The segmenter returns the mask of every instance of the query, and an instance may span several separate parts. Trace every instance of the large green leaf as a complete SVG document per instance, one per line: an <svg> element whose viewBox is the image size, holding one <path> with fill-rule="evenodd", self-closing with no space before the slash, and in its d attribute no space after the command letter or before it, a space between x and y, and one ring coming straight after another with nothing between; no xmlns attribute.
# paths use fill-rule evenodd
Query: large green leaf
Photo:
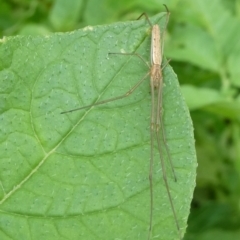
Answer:
<svg viewBox="0 0 240 240"><path fill-rule="evenodd" d="M142 61L134 56L113 55L108 56L109 52L137 52L149 60L150 44L149 26L144 19L139 21L92 27L64 34L54 34L44 37L15 37L2 39L0 47L0 108L1 118L0 139L0 173L1 179L0 239L132 239L147 239L149 223L150 195L148 176L149 172L150 146L150 96L148 79L128 98L65 115L59 112L123 94L149 71ZM191 119L179 89L177 78L169 65L164 70L164 122L167 141L177 176L177 182L174 182L168 161L166 167L170 189L182 234L184 234L195 184L196 160ZM154 167L154 206L153 235L154 239L179 239L179 237L162 177L158 152L156 147ZM154 22L159 22L161 28L165 23L165 13L150 19Z"/></svg>

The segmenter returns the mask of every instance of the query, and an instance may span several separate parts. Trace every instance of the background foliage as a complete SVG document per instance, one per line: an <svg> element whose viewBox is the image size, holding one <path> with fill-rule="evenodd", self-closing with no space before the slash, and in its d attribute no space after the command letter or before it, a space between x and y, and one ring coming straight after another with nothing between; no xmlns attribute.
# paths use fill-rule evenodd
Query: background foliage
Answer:
<svg viewBox="0 0 240 240"><path fill-rule="evenodd" d="M0 35L42 35L58 32L69 31L89 25L95 25L135 19L143 12L153 15L164 10L162 3L166 3L171 12L170 22L165 36L165 56L172 59L171 64L178 76L182 90L191 112L195 130L196 146L199 165L198 169L197 182L189 220L189 226L185 239L239 239L240 233L240 217L239 202L240 192L239 183L240 161L240 99L239 95L240 79L240 33L239 29L240 23L240 0L214 0L210 1L204 0L171 0L167 1L157 0L124 0L120 1L108 0L90 0L86 1L76 0L67 1L63 0L8 0L0 2Z"/></svg>

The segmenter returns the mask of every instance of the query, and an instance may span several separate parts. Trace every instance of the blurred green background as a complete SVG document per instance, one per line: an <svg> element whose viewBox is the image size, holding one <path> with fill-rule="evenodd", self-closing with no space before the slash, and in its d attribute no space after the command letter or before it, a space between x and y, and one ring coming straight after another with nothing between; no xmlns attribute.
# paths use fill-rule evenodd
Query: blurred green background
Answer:
<svg viewBox="0 0 240 240"><path fill-rule="evenodd" d="M184 239L211 239L215 238L227 240L240 239L240 181L239 177L240 167L240 24L240 0L148 0L67 0L0 0L0 36L25 35L46 35L55 32L71 31L89 25L99 25L120 21L135 20L143 11L151 16L166 9L161 5L165 3L171 11L170 21L165 36L165 57L172 59L171 64L178 76L183 94L190 109L195 131L196 147L199 166L197 172L197 182L188 223L188 230Z"/></svg>

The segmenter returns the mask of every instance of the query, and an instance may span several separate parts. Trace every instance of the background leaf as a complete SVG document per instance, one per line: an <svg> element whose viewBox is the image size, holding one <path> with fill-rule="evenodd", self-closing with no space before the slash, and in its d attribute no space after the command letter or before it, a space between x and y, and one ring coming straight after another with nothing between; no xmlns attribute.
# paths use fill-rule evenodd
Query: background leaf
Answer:
<svg viewBox="0 0 240 240"><path fill-rule="evenodd" d="M63 34L54 34L44 37L22 36L3 38L0 47L1 124L0 137L1 141L0 150L2 156L0 163L1 189L0 239L7 239L131 239L147 239L149 223L149 183L148 179L150 150L150 104L149 83L147 79L129 98L69 114L61 115L62 111L92 103L125 93L132 86L144 76L148 70L140 60L132 57L114 55L108 56L109 52L137 52L146 59L149 59L150 39L149 32L150 28L144 20L92 27ZM165 163L168 179L182 234L184 234L195 182L196 160L192 125L189 114L180 92L177 78L169 65L164 71L164 123L168 144L177 175L178 181L174 183L168 162ZM163 182L158 153L156 147L154 169L154 220L153 237L160 239L179 239L172 212ZM165 12L150 20L159 23L162 28L165 23Z"/></svg>
<svg viewBox="0 0 240 240"><path fill-rule="evenodd" d="M79 17L79 13L81 9L82 5L82 0L71 0L70 3L63 0L58 0L54 2L54 5L51 12L49 16L49 19L51 23L56 31L61 30L65 30L65 31L73 28L78 21Z"/></svg>

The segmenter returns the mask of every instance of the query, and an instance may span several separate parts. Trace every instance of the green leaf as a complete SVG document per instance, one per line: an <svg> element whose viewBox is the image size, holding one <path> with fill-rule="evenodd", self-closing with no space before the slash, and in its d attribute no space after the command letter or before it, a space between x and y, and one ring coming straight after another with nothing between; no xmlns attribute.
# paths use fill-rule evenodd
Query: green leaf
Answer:
<svg viewBox="0 0 240 240"><path fill-rule="evenodd" d="M240 98L238 98L234 101L230 101L232 100L226 101L220 101L216 103L205 107L205 110L214 113L219 116L229 119L237 120L239 123L240 119Z"/></svg>
<svg viewBox="0 0 240 240"><path fill-rule="evenodd" d="M32 35L30 36L36 35L34 36L41 35L47 35L51 33L50 29L49 29L46 27L42 25L34 24L25 24L21 29L19 32L20 35Z"/></svg>
<svg viewBox="0 0 240 240"><path fill-rule="evenodd" d="M0 139L0 168L1 184L0 239L119 239L147 239L149 224L150 196L149 184L150 134L150 111L151 99L148 79L130 96L124 99L69 114L59 114L63 111L90 104L125 93L149 71L143 62L134 56L112 55L108 57L108 52L138 52L144 59L149 59L150 49L150 26L143 20L87 28L73 32L42 37L20 36L2 39L0 47L0 108L1 118ZM164 79L163 100L165 133L178 181L174 182L164 150L164 157L169 185L182 235L185 231L196 177L196 159L192 124L188 110L181 94L177 78L170 66L166 66L163 75ZM163 179L157 147L155 145L153 180L154 197L153 238L167 240L179 238ZM150 19L153 23L158 22L162 28L165 24L165 12Z"/></svg>
<svg viewBox="0 0 240 240"><path fill-rule="evenodd" d="M240 61L240 57L238 53L240 50L240 44L239 40L240 36L239 26L240 22L223 3L223 0L214 0L210 1L204 0L199 0L193 1L189 0L185 0L178 4L181 4L180 8L176 8L176 11L182 15L182 22L178 21L179 23L174 28L167 46L167 56L178 61L187 61L202 68L218 73L221 78L224 87L233 84L240 87L239 75L240 77L239 67Z"/></svg>
<svg viewBox="0 0 240 240"><path fill-rule="evenodd" d="M181 87L182 92L185 98L188 105L189 109L194 110L211 104L220 102L224 101L224 99L219 92L213 89L205 88L199 88L189 85L186 84ZM195 97L198 96L197 98Z"/></svg>
<svg viewBox="0 0 240 240"><path fill-rule="evenodd" d="M49 19L56 31L57 30L66 30L73 29L79 18L80 14L80 9L81 11L83 1L81 0L67 0L69 1L61 0L55 0L53 8L49 16Z"/></svg>
<svg viewBox="0 0 240 240"><path fill-rule="evenodd" d="M199 88L189 85L186 84L181 87L182 92L186 100L186 102L190 110L202 109L213 113L219 116L239 121L240 119L240 106L239 108L240 99L239 97L232 100L231 97L227 98L219 93L219 92L213 89L205 88Z"/></svg>

